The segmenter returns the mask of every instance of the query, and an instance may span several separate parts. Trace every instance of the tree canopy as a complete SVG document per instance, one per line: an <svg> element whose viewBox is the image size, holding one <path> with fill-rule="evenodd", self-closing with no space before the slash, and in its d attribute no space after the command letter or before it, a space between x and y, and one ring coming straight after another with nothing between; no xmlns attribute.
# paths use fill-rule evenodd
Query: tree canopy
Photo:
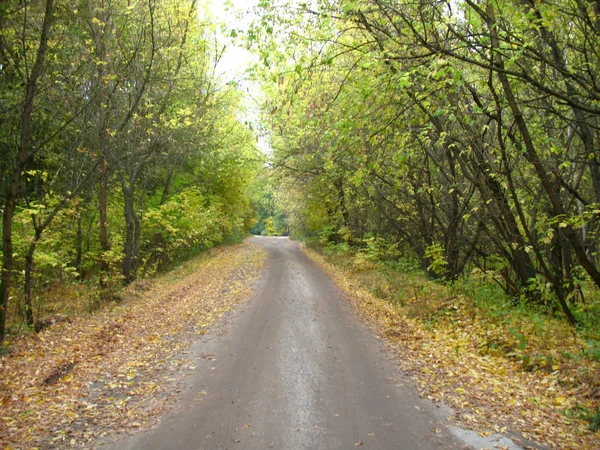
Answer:
<svg viewBox="0 0 600 450"><path fill-rule="evenodd" d="M110 298L115 287L164 268L189 254L246 233L254 216L246 190L257 169L254 134L239 118L241 94L234 85L219 78L215 69L221 50L215 42L216 25L197 0L137 1L46 0L41 2L9 0L0 2L0 196L2 200L3 230L0 330L0 340L5 337L7 320L22 317L32 327L52 287L64 282L99 283L99 299Z"/></svg>
<svg viewBox="0 0 600 450"><path fill-rule="evenodd" d="M260 72L268 94L263 114L272 129L273 164L287 174L290 186L292 231L333 243L364 247L374 240L416 260L431 276L453 279L476 270L502 284L508 295L553 309L558 307L573 324L586 316L584 285L595 291L600 287L600 258L598 252L598 216L600 212L599 97L598 79L600 68L598 57L600 27L598 3L581 0L550 2L487 0L481 1L328 0L297 4L261 2L260 20L249 39L262 50L263 62Z"/></svg>

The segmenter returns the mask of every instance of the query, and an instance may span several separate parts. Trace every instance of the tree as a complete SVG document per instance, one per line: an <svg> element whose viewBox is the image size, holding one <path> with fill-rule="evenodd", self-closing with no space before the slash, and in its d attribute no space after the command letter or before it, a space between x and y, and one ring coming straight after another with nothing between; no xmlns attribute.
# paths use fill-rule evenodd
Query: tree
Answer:
<svg viewBox="0 0 600 450"><path fill-rule="evenodd" d="M80 0L37 3L10 1L0 3L0 107L4 113L0 122L0 146L7 157L0 160L3 225L0 340L7 334L7 308L20 307L25 323L35 329L36 312L53 286L93 280L100 285L100 299L108 299L120 282L134 282L139 266L147 276L173 262L231 238L239 238L250 226L251 211L247 188L257 168L253 133L235 116L240 104L240 91L218 79L214 69L220 53L208 42L213 25L202 21L196 0L142 1L99 1ZM181 209L184 205L195 210L191 213Z"/></svg>
<svg viewBox="0 0 600 450"><path fill-rule="evenodd" d="M318 2L313 11L304 5L302 15L280 15L253 31L254 36L262 31L263 52L272 54L261 73L271 95L266 108L274 135L275 162L304 192L305 204L316 185L329 191L319 193L326 217L321 223L329 237L364 246L361 236L376 236L403 244L404 251L414 255L432 276L457 277L473 264L487 271L492 266L510 296L523 296L533 303L559 305L572 323L576 320L568 304L576 299L582 271L598 287L599 260L592 237L597 235L597 155L591 150L598 136L596 79L600 64L592 48L597 42L597 26L592 9L580 3L559 5L521 1L410 2L372 0L368 2ZM445 263L432 270L432 255ZM544 293L546 284L552 286L553 300Z"/></svg>
<svg viewBox="0 0 600 450"><path fill-rule="evenodd" d="M6 333L6 317L11 288L14 262L13 255L13 232L12 227L17 198L19 194L23 173L34 154L38 151L40 142L34 137L33 127L36 96L40 88L40 80L44 73L55 8L54 0L46 0L43 11L32 11L33 21L41 19L41 26L33 26L26 19L15 34L13 42L8 42L7 23L23 15L28 18L30 4L17 5L17 2L5 2L0 13L2 34L0 38L0 49L2 56L2 83L11 90L11 98L4 98L2 107L4 111L13 110L17 112L18 122L8 126L18 127L16 143L6 135L2 147L5 147L8 162L5 173L6 188L4 202L2 235L3 244L2 248L3 260L0 284L0 341L3 341ZM16 43L20 43L25 50L21 58L16 58ZM13 92L20 87L21 97ZM34 61L30 69L26 60ZM31 28L39 30L39 33L32 33ZM16 7L16 11L8 10Z"/></svg>

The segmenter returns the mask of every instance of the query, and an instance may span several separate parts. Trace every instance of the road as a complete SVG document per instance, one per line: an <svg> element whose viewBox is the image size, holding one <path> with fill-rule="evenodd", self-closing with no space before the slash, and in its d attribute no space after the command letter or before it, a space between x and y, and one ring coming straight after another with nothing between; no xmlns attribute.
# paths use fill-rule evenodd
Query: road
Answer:
<svg viewBox="0 0 600 450"><path fill-rule="evenodd" d="M177 408L153 429L114 443L112 448L172 449L349 449L358 447L368 449L443 449L471 448L455 439L446 426L443 414L431 403L420 398L406 377L396 371L393 357L360 321L349 304L320 268L305 255L296 243L284 238L252 238L253 242L264 247L269 253L267 266L255 294L230 320L225 332L204 336L192 348L193 353L201 357Z"/></svg>

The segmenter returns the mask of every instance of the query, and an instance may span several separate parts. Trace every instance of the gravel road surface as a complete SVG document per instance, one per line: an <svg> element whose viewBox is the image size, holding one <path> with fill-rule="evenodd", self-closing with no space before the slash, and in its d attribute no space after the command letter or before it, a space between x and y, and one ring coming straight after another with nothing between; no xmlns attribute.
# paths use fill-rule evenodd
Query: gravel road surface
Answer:
<svg viewBox="0 0 600 450"><path fill-rule="evenodd" d="M228 323L211 335L201 336L191 350L198 363L183 392L183 398L174 410L153 429L114 443L112 448L171 449L384 449L446 449L471 448L449 434L443 414L436 406L418 396L410 381L395 369L393 357L360 321L349 304L319 267L314 264L295 243L285 238L256 238L250 240L266 249L269 254L267 266L254 296L229 318Z"/></svg>

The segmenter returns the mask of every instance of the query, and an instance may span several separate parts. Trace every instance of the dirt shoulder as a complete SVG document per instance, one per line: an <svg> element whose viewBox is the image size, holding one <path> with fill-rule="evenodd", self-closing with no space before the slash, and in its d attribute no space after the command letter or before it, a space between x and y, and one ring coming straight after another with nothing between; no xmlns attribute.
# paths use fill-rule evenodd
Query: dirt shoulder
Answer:
<svg viewBox="0 0 600 450"><path fill-rule="evenodd" d="M427 321L407 314L409 308L428 301L421 292L403 305L379 298L372 291L386 287L377 280L364 278L348 261L335 264L317 252L307 249L307 254L329 274L367 323L398 357L398 366L417 383L421 396L450 405L455 411L453 421L484 436L496 433L519 434L513 440L527 449L533 441L549 448L564 449L600 449L600 433L590 431L589 422L572 414L579 409L593 410L596 401L588 393L594 381L575 383L577 368L565 363L553 363L547 367L525 370L523 363L500 352L492 352L482 344L494 339L499 332L494 324L479 317L467 300L459 295L449 296L438 303L429 302L428 307L435 308L445 316L437 322ZM562 344L567 349L573 339L567 336ZM594 372L591 367L580 367L586 374Z"/></svg>
<svg viewBox="0 0 600 450"><path fill-rule="evenodd" d="M0 421L0 446L5 448L66 447L88 447L100 437L150 426L178 395L176 384L193 366L193 362L184 356L195 335L203 334L236 303L248 298L263 268L267 253L255 245L246 243L212 250L159 279L135 283L122 294L124 301L117 305L108 306L96 314L71 318L16 343L12 353L0 358L0 403L2 410Z"/></svg>

